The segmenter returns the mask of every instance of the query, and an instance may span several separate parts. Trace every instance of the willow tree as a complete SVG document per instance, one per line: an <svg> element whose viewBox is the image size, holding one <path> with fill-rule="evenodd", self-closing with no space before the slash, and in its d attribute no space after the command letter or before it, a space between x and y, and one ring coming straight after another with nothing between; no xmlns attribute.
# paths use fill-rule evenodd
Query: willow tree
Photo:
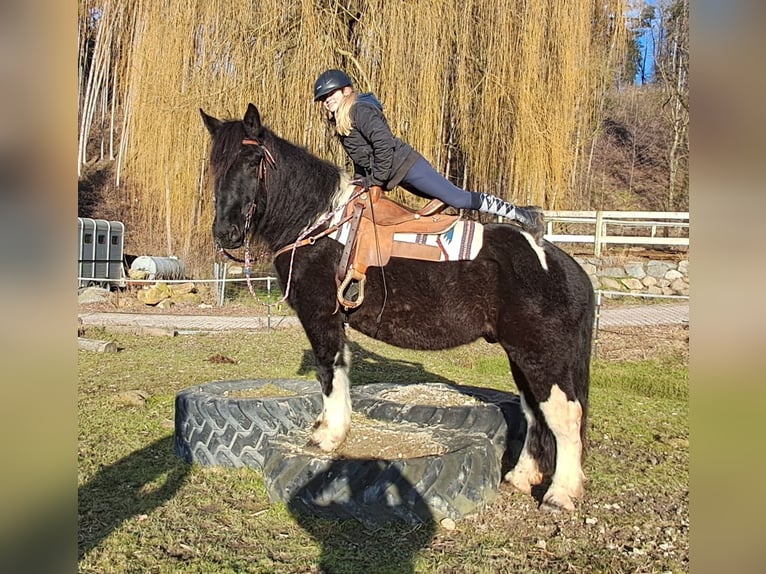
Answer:
<svg viewBox="0 0 766 574"><path fill-rule="evenodd" d="M599 110L627 37L621 22L626 0L607 0L597 6L586 0L426 0L415 2L344 0L163 0L80 0L81 28L87 32L81 44L82 76L81 120L82 164L93 159L86 155L90 124L114 113L112 133L118 133L119 184L144 233L157 250L195 260L210 257L211 196L205 171L208 140L199 117L199 107L217 116L240 117L249 101L256 103L265 122L279 134L341 164L346 160L312 99L313 79L327 67L345 68L361 90L374 90L382 101L392 129L459 184L474 190L491 192L515 202L538 204L550 209L579 206L578 167L587 161L587 147L599 119ZM401 200L413 200L407 193L397 193Z"/></svg>

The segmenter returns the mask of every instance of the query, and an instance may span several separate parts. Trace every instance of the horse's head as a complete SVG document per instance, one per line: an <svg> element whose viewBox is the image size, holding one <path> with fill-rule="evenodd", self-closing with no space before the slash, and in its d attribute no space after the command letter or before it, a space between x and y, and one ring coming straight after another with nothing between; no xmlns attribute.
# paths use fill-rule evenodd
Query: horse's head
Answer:
<svg viewBox="0 0 766 574"><path fill-rule="evenodd" d="M259 112L253 104L249 104L247 111L242 121L222 121L206 114L200 109L203 121L212 138L210 158L212 172L214 179L215 201L215 219L213 225L213 236L218 247L232 249L242 246L252 233L264 208L265 196L263 192L263 180L266 161L270 161L270 154L263 144L265 129L261 123Z"/></svg>

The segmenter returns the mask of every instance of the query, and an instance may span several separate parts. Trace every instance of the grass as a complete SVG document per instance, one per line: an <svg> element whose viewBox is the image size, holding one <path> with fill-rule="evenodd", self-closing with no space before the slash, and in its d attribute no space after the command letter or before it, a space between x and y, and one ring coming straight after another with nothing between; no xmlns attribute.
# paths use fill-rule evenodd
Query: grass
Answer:
<svg viewBox="0 0 766 574"><path fill-rule="evenodd" d="M90 329L86 337L116 340L121 350L114 354L79 351L79 425L78 470L80 573L274 573L327 572L339 573L588 572L688 572L688 378L684 358L671 354L635 361L593 361L585 497L574 514L556 515L538 510L533 499L504 486L493 504L449 530L432 523L415 527L398 523L372 532L353 521L315 519L291 514L286 505L270 503L259 471L188 466L173 454L174 396L182 388L215 380L246 378L315 378L313 359L303 332L295 328L267 333L190 335L172 338L156 338ZM481 341L444 354L400 350L353 333L352 380L356 383L391 382L455 382L514 391L503 351ZM214 355L230 356L236 363L210 362Z"/></svg>

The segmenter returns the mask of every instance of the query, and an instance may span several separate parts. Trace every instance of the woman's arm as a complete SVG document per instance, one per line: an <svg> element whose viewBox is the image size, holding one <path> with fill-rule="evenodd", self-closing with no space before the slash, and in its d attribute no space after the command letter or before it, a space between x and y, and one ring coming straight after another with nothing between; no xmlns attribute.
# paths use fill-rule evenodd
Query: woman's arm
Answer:
<svg viewBox="0 0 766 574"><path fill-rule="evenodd" d="M367 184L385 187L385 183L391 179L394 153L394 149L396 141L381 111L372 105L360 102L354 106L354 126L369 143L372 148L372 156L370 163L371 177Z"/></svg>

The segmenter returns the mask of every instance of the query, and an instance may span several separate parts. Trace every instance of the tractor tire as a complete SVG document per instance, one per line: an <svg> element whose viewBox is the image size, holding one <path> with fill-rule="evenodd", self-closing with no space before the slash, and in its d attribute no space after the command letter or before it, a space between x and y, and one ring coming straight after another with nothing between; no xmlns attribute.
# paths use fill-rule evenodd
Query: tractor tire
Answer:
<svg viewBox="0 0 766 574"><path fill-rule="evenodd" d="M409 405L386 399L386 393L403 385L374 384L351 387L352 410L374 419L397 423L421 432L425 429L447 449L442 454L392 460L376 459L336 458L317 450L306 450L308 431L323 408L321 389L316 381L285 379L256 379L215 382L183 389L176 396L175 451L183 460L205 466L248 467L262 470L271 501L284 501L292 512L337 518L354 518L371 526L396 520L417 523L446 518L457 519L477 511L495 499L502 475L514 464L523 443L526 428L517 397L509 393L459 385L441 385L447 390L458 391L479 400L479 404L460 406ZM260 389L269 383L291 395L246 397L247 391Z"/></svg>
<svg viewBox="0 0 766 574"><path fill-rule="evenodd" d="M415 524L441 520L445 518L457 519L477 511L495 499L501 478L500 460L490 439L476 434L436 427L430 427L434 439L449 447L446 453L407 459L334 459L322 452L307 452L303 447L307 438L306 433L296 432L272 440L267 444L263 472L270 500L285 502L292 513L299 515L307 514L328 518L353 518L371 527L397 520Z"/></svg>
<svg viewBox="0 0 766 574"><path fill-rule="evenodd" d="M386 383L351 386L351 394L354 410L372 418L395 422L408 422L430 427L435 426L447 429L460 429L464 432L476 433L488 437L497 450L498 456L505 457L504 467L514 465L522 449L526 431L526 424L520 405L519 397L511 393L489 389L460 385L449 385L429 382L428 387L448 391L456 391L477 400L480 404L460 406L436 406L421 404L405 404L384 398L388 392L401 388L402 385Z"/></svg>
<svg viewBox="0 0 766 574"><path fill-rule="evenodd" d="M177 393L175 403L175 437L174 446L176 454L189 463L197 463L204 466L247 467L262 469L264 461L264 447L269 438L286 433L294 429L304 429L312 425L322 408L322 397L319 385L316 381L281 379L221 381L187 388ZM232 396L228 394L262 388L269 383L293 395L253 398Z"/></svg>

